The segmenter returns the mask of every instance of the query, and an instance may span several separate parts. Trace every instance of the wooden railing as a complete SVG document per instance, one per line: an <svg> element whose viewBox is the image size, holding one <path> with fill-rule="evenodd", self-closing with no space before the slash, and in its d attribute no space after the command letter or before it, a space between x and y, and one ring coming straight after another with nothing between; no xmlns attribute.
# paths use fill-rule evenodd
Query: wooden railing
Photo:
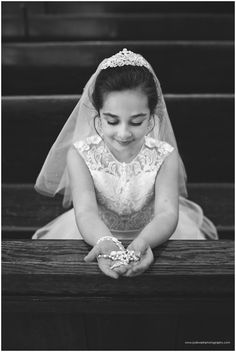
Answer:
<svg viewBox="0 0 236 352"><path fill-rule="evenodd" d="M152 349L156 350L167 349L173 350L184 349L189 351L193 346L202 349L201 345L189 345L195 341L204 341L210 343L206 349L233 349L234 344L233 337L234 265L233 252L233 241L169 241L154 250L155 261L148 271L139 277L112 279L102 274L96 263L85 263L83 259L90 247L82 241L33 241L23 240L21 241L4 241L2 254L3 290L3 314L4 318L3 333L3 347L10 349L65 349L69 350L94 349Z"/></svg>

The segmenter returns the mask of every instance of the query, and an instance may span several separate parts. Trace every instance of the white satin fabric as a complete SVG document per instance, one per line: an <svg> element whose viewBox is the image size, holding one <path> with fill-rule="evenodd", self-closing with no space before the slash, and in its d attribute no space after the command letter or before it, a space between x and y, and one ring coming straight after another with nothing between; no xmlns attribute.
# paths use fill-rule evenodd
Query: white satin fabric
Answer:
<svg viewBox="0 0 236 352"><path fill-rule="evenodd" d="M78 153L82 156L93 178L99 210L99 215L114 235L121 239L132 239L152 220L154 213L154 199L155 195L154 188L156 176L164 160L174 149L171 145L166 142L156 140L146 136L144 145L136 157L129 163L120 163L113 155L100 137L98 135L89 137L84 141L78 141L73 144ZM204 216L201 208L196 204L180 196L179 201L179 220L178 225L174 233L169 239L190 239L194 240L217 239L217 233L215 227L210 220ZM81 239L82 237L76 224L75 218L74 209L72 208L49 223L35 233L32 239Z"/></svg>

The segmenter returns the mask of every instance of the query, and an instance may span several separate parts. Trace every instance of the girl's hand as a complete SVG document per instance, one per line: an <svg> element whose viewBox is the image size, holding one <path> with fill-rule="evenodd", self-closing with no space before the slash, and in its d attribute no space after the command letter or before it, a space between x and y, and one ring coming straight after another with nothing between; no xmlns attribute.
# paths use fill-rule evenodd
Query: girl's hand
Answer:
<svg viewBox="0 0 236 352"><path fill-rule="evenodd" d="M110 251L115 251L119 250L118 246L113 242L108 240L104 240L98 244L96 244L84 259L87 262L91 262L96 260L98 261L98 265L101 271L106 275L112 278L117 279L122 272L123 271L119 268L120 270L111 269L111 266L116 262L108 258L97 258L99 254L109 254L112 252Z"/></svg>
<svg viewBox="0 0 236 352"><path fill-rule="evenodd" d="M141 238L137 238L133 240L127 248L127 249L132 250L134 250L136 255L141 255L140 260L140 261L129 264L129 268L128 269L124 274L124 276L130 277L137 276L141 274L149 268L154 259L153 253L150 246L149 245L146 241Z"/></svg>

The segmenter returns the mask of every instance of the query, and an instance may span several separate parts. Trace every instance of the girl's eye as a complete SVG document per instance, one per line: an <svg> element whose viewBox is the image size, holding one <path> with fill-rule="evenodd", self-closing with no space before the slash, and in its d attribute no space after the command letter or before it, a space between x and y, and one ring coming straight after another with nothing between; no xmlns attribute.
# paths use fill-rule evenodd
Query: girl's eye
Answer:
<svg viewBox="0 0 236 352"><path fill-rule="evenodd" d="M116 121L112 121L114 122L108 121L106 122L110 125L116 125L120 122Z"/></svg>
<svg viewBox="0 0 236 352"><path fill-rule="evenodd" d="M130 125L133 126L140 126L143 122L144 121L137 123L130 122ZM115 122L108 121L106 122L110 125L116 125L120 122L118 121L113 121Z"/></svg>
<svg viewBox="0 0 236 352"><path fill-rule="evenodd" d="M137 123L130 122L131 125L134 126L140 126L143 122L144 121Z"/></svg>

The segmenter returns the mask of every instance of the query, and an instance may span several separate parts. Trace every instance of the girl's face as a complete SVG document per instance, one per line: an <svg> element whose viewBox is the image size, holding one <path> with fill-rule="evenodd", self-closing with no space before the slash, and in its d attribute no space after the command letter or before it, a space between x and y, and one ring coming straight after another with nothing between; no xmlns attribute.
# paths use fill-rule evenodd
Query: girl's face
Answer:
<svg viewBox="0 0 236 352"><path fill-rule="evenodd" d="M116 92L112 92L106 95L105 95L102 109L100 111L100 125L102 132L104 141L105 141L114 153L125 153L125 151L129 151L135 153L139 150L144 142L144 137L150 130L152 120L150 114L150 110L148 106L148 97L139 89L131 89L133 90L128 90Z"/></svg>

